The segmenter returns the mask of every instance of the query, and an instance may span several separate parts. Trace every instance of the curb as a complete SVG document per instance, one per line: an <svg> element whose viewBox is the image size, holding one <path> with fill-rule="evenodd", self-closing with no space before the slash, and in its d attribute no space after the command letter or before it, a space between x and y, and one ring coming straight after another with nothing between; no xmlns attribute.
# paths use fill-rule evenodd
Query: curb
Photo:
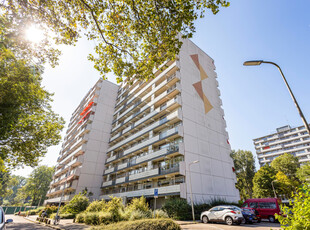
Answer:
<svg viewBox="0 0 310 230"><path fill-rule="evenodd" d="M42 225L49 227L53 229L61 230L65 230L66 229L62 229L62 228L47 224L32 220L32 219L25 217L23 218L31 222Z"/></svg>

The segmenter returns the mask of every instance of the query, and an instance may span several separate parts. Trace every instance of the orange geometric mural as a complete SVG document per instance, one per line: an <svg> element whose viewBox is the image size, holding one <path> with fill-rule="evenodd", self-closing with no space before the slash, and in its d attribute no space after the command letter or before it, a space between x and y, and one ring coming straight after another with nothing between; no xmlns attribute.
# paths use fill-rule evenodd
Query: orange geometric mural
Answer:
<svg viewBox="0 0 310 230"><path fill-rule="evenodd" d="M193 84L193 86L202 100L204 104L205 112L205 114L209 112L213 107L205 95L202 88L202 80L207 79L208 77L205 71L201 65L200 65L199 61L198 54L193 54L195 55L190 55L190 56L198 69L199 69L200 73L200 78L202 79L198 82Z"/></svg>

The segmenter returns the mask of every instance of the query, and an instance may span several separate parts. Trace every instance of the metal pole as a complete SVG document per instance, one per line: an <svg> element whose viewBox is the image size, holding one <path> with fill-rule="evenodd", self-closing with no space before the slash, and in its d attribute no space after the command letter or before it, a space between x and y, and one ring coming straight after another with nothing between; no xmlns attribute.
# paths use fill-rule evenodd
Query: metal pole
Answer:
<svg viewBox="0 0 310 230"><path fill-rule="evenodd" d="M155 211L156 209L156 197L153 199L155 199L154 202L154 220L156 217Z"/></svg>
<svg viewBox="0 0 310 230"><path fill-rule="evenodd" d="M274 187L273 183L274 181L271 182L271 183L274 194L275 198L277 198L277 197Z"/></svg>
<svg viewBox="0 0 310 230"><path fill-rule="evenodd" d="M192 191L191 180L191 174L190 170L191 162L189 165L189 183L190 189L191 201L192 213L193 221L195 222L194 208L193 201Z"/></svg>
<svg viewBox="0 0 310 230"><path fill-rule="evenodd" d="M290 87L281 69L276 63L267 61L263 61L262 63L272 64L273 65L277 67L280 72L281 75L293 100L297 109L302 120L306 129L307 129L308 135L310 135L310 128L308 122L307 122L299 105Z"/></svg>

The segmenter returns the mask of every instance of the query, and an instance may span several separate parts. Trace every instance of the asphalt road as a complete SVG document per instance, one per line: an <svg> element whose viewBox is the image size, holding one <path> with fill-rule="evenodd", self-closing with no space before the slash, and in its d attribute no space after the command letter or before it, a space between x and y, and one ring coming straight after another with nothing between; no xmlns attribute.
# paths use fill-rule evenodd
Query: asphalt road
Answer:
<svg viewBox="0 0 310 230"><path fill-rule="evenodd" d="M51 228L44 226L43 225L34 223L27 220L22 217L13 215L6 215L6 219L13 219L13 223L8 224L6 225L7 229L8 230L45 230L51 230Z"/></svg>
<svg viewBox="0 0 310 230"><path fill-rule="evenodd" d="M181 225L181 228L185 230L211 230L240 230L238 229L245 230L268 230L272 229L275 230L279 230L281 229L279 223L262 222L260 223L251 224L233 225L229 226L229 225L219 223L217 224L212 224L208 223L208 224L199 223L197 224Z"/></svg>

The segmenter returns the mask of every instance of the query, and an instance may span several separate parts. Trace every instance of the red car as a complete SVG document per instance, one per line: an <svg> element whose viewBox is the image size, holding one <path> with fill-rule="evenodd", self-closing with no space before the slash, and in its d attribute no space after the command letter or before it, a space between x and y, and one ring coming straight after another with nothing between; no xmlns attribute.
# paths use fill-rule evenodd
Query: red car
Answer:
<svg viewBox="0 0 310 230"><path fill-rule="evenodd" d="M261 219L269 219L270 222L274 223L275 221L275 214L281 215L282 214L280 208L281 200L276 198L259 198L255 199L247 199L242 206L242 208L252 208L259 212L258 213Z"/></svg>

